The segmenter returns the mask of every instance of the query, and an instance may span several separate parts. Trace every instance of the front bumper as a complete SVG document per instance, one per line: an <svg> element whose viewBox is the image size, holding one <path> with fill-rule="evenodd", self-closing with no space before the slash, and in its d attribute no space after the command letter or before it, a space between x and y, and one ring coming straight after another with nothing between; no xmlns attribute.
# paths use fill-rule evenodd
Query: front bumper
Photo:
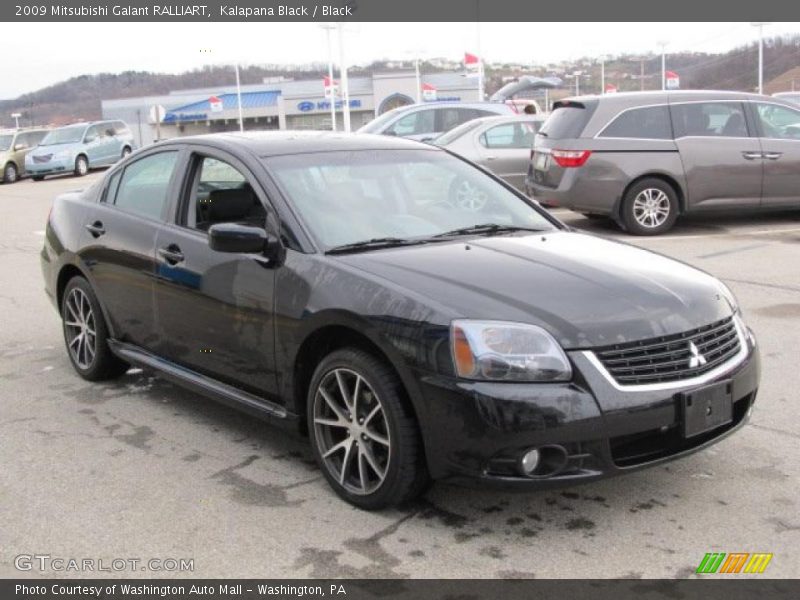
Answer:
<svg viewBox="0 0 800 600"><path fill-rule="evenodd" d="M681 433L678 394L693 388L688 387L665 390L622 391L591 365L582 352L570 353L575 375L573 382L560 384L522 384L471 382L431 376L421 378L426 404L429 427L425 434L426 451L430 471L434 478L509 488L540 489L590 481L621 474L682 457L719 441L745 425L757 393L760 377L759 351L751 339L747 341L749 353L741 363L707 383L731 381L733 404L733 422L696 436L685 439ZM519 458L528 449L556 444L566 450L567 458L563 468L551 476L530 478L519 469Z"/></svg>
<svg viewBox="0 0 800 600"><path fill-rule="evenodd" d="M40 163L35 162L31 159L26 159L25 164L25 169L28 174L33 175L43 175L70 172L74 169L74 161L68 158L53 158L46 162Z"/></svg>

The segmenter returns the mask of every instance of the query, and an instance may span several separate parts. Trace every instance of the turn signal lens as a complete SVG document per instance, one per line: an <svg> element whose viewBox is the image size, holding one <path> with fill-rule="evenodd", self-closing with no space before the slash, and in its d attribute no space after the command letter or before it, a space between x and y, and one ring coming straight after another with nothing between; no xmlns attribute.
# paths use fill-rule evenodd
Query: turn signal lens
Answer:
<svg viewBox="0 0 800 600"><path fill-rule="evenodd" d="M475 361L468 341L465 332L459 327L453 326L453 352L457 371L461 377L469 377L473 375L475 370Z"/></svg>
<svg viewBox="0 0 800 600"><path fill-rule="evenodd" d="M551 155L557 164L559 166L563 168L574 168L583 166L587 161L591 155L591 151L587 150L552 150Z"/></svg>

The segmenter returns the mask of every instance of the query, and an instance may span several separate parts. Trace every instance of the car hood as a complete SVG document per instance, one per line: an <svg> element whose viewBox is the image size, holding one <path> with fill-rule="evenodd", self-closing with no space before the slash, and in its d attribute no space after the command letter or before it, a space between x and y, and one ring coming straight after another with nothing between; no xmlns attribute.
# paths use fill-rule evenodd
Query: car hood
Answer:
<svg viewBox="0 0 800 600"><path fill-rule="evenodd" d="M540 325L553 334L565 349L589 348L645 339L687 331L731 315L733 311L723 287L715 278L683 263L629 245L579 233L559 231L530 235L508 235L457 241L339 256L339 260L379 278L429 298L439 306L452 310L452 317L516 321Z"/></svg>
<svg viewBox="0 0 800 600"><path fill-rule="evenodd" d="M37 146L28 153L28 156L35 156L55 154L60 154L64 152L73 152L81 144L75 143L65 143L63 144L55 144L44 146Z"/></svg>

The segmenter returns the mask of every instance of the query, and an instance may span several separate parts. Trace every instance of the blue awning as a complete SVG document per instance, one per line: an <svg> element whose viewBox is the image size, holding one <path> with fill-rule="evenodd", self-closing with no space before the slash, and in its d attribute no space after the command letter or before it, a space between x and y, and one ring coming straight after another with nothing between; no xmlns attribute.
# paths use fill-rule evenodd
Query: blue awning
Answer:
<svg viewBox="0 0 800 600"><path fill-rule="evenodd" d="M164 118L164 122L177 121L183 121L206 120L212 114L209 99L205 99L178 107L167 111ZM276 106L280 91L260 91L258 92L245 92L241 94L242 110ZM222 101L223 111L238 110L237 93L226 93L215 96Z"/></svg>

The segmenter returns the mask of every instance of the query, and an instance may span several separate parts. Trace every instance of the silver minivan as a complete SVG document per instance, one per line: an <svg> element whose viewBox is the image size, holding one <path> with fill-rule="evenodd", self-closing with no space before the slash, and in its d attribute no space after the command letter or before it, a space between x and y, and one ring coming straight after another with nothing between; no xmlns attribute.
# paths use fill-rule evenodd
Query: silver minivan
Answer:
<svg viewBox="0 0 800 600"><path fill-rule="evenodd" d="M554 110L536 137L526 180L526 191L545 206L561 206L591 216L608 216L633 235L657 235L670 229L681 214L720 209L747 209L800 207L800 106L772 97L736 92L700 91L624 93L570 98L554 103Z"/></svg>

